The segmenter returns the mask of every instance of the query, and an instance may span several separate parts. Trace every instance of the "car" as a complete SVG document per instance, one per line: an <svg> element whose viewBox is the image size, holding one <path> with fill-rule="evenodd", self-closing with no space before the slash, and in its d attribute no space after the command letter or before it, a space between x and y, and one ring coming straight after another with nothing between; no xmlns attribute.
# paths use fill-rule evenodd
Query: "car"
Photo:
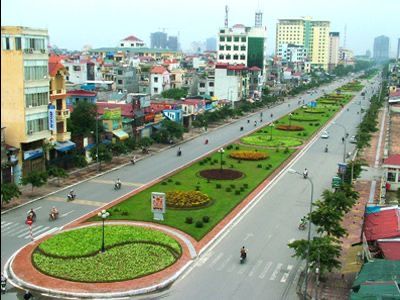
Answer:
<svg viewBox="0 0 400 300"><path fill-rule="evenodd" d="M355 144L357 143L356 135L355 137L354 135L350 137L349 142Z"/></svg>
<svg viewBox="0 0 400 300"><path fill-rule="evenodd" d="M323 131L321 135L321 138L326 139L330 138L329 137L329 135L328 131Z"/></svg>

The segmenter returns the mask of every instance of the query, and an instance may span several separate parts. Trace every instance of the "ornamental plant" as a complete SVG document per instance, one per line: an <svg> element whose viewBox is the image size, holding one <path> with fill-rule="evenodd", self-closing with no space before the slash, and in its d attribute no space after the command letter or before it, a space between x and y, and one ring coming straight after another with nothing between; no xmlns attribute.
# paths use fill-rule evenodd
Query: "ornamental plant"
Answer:
<svg viewBox="0 0 400 300"><path fill-rule="evenodd" d="M241 151L234 151L229 154L230 157L235 159L244 160L254 160L254 161L267 159L269 157L267 153L255 151L249 151L243 150Z"/></svg>
<svg viewBox="0 0 400 300"><path fill-rule="evenodd" d="M200 207L208 204L211 200L207 195L202 193L199 191L171 191L166 193L166 203L168 207L175 208L187 208Z"/></svg>

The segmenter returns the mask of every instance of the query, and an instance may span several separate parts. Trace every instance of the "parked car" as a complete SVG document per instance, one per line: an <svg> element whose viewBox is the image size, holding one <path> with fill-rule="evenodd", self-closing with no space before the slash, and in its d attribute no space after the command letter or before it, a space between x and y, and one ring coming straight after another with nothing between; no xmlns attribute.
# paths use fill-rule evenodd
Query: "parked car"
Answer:
<svg viewBox="0 0 400 300"><path fill-rule="evenodd" d="M355 144L357 143L356 136L354 136L354 135L350 137L349 142Z"/></svg>
<svg viewBox="0 0 400 300"><path fill-rule="evenodd" d="M326 139L330 138L329 137L329 135L328 131L323 131L321 135L321 138Z"/></svg>

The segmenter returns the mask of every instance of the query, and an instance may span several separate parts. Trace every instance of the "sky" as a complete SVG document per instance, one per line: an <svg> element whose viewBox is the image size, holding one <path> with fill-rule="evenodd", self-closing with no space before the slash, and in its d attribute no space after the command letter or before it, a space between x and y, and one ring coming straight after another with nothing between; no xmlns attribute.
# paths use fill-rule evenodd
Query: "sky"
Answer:
<svg viewBox="0 0 400 300"><path fill-rule="evenodd" d="M72 50L81 50L84 45L89 45L94 48L118 46L120 40L130 35L135 35L150 46L150 32L164 31L171 35L178 35L182 50L190 49L192 41L204 41L210 37L216 37L219 28L224 26L225 4L229 6L229 26L240 23L249 26L254 26L254 16L257 9L263 12L263 25L267 27L267 52L272 53L275 47L275 33L277 20L281 18L297 18L303 16L310 16L315 20L326 20L331 22L330 30L341 32L341 46L343 46L345 25L347 27L346 48L353 50L355 54L365 54L365 50L373 50L373 39L382 34L390 37L390 53L394 56L397 50L397 42L400 37L400 0L257 0L171 0L167 1L155 0L151 1L117 0L110 1L98 0L71 0L67 1L47 0L1 0L1 25L48 28L51 45Z"/></svg>

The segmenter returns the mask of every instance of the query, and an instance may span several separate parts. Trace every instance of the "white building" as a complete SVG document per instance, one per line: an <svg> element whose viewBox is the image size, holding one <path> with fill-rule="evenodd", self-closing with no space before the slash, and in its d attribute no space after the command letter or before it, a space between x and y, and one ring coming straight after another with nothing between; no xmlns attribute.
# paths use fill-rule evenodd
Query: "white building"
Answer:
<svg viewBox="0 0 400 300"><path fill-rule="evenodd" d="M247 98L248 94L248 83L247 68L243 65L232 65L220 63L216 64L215 71L215 85L214 89L215 95L218 99L226 99L233 103Z"/></svg>
<svg viewBox="0 0 400 300"><path fill-rule="evenodd" d="M84 84L88 81L102 81L103 79L100 69L97 63L90 60L80 59L75 60L62 60L62 63L65 67L69 74L66 76L66 80L73 84Z"/></svg>
<svg viewBox="0 0 400 300"><path fill-rule="evenodd" d="M339 64L342 64L346 66L353 65L354 65L354 55L352 50L341 47L339 49Z"/></svg>
<svg viewBox="0 0 400 300"><path fill-rule="evenodd" d="M339 55L340 37L339 32L330 32L329 35L329 69L331 70L335 68L339 62Z"/></svg>
<svg viewBox="0 0 400 300"><path fill-rule="evenodd" d="M162 66L155 66L151 69L150 74L150 92L151 96L155 95L160 94L165 90L170 89L170 74L167 69Z"/></svg>
<svg viewBox="0 0 400 300"><path fill-rule="evenodd" d="M198 82L198 91L199 95L208 95L212 98L215 94L215 70L207 70L206 73L200 75Z"/></svg>
<svg viewBox="0 0 400 300"><path fill-rule="evenodd" d="M281 58L283 62L286 61L286 62L295 63L302 63L306 61L307 57L307 52L304 46L303 45L287 44L280 44L278 47L278 51L277 56Z"/></svg>
<svg viewBox="0 0 400 300"><path fill-rule="evenodd" d="M140 48L145 47L145 43L141 40L135 36L131 35L120 41L120 42L119 46L123 48Z"/></svg>

